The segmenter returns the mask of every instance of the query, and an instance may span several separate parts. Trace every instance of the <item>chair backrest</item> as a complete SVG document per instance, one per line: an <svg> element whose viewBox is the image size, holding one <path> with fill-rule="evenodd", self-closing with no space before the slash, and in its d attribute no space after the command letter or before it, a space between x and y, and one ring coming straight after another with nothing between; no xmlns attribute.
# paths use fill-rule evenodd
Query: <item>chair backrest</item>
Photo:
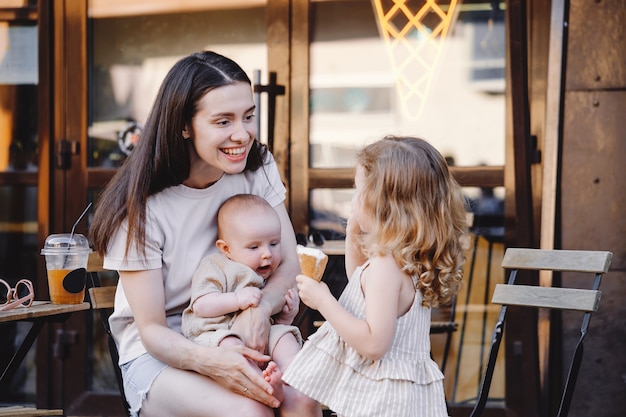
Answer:
<svg viewBox="0 0 626 417"><path fill-rule="evenodd" d="M567 310L575 310L584 312L581 326L580 337L576 345L563 391L557 417L564 417L568 414L576 381L582 358L584 340L592 313L598 310L601 294L599 288L602 276L608 272L612 257L612 252L599 251L549 250L514 248L508 248L502 262L503 267L511 270L507 284L497 284L492 299L492 303L502 305L500 314L494 330L489 357L481 385L479 397L470 417L479 416L485 408L500 343L503 335L507 306L511 305L527 307ZM589 289L561 288L514 284L518 270L577 272L594 274L593 283Z"/></svg>
<svg viewBox="0 0 626 417"><path fill-rule="evenodd" d="M103 259L97 253L92 253L89 258L87 272L89 274L91 287L88 290L91 306L94 311L98 311L101 323L107 335L108 348L118 384L118 387L123 401L123 405L128 415L130 416L129 406L126 400L123 385L121 370L118 363L119 356L116 344L109 325L108 319L113 310L116 290L116 286L102 286L99 278L98 273L106 270L103 267Z"/></svg>
<svg viewBox="0 0 626 417"><path fill-rule="evenodd" d="M88 289L92 309L96 310L105 309L110 309L114 307L114 303L116 288L115 286L106 286L104 287L92 287Z"/></svg>
<svg viewBox="0 0 626 417"><path fill-rule="evenodd" d="M456 320L456 303L457 297L455 294L450 305L437 308L438 309L433 309L433 318L430 327L430 334L445 334L445 340L440 367L442 373L445 373L447 363L452 341L452 334L458 330L458 323Z"/></svg>

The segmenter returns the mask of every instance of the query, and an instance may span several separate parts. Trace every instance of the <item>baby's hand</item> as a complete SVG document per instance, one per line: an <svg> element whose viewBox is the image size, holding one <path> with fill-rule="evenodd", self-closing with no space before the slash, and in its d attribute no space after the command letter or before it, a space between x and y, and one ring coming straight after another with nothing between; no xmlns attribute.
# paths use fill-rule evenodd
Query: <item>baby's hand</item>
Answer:
<svg viewBox="0 0 626 417"><path fill-rule="evenodd" d="M274 321L277 324L292 324L293 321L298 312L299 308L299 300L297 290L291 287L285 295L285 304L283 307L282 311L275 316Z"/></svg>
<svg viewBox="0 0 626 417"><path fill-rule="evenodd" d="M238 305L241 310L244 310L248 308L258 306L262 296L262 293L260 289L255 287L245 287L234 291L237 298Z"/></svg>

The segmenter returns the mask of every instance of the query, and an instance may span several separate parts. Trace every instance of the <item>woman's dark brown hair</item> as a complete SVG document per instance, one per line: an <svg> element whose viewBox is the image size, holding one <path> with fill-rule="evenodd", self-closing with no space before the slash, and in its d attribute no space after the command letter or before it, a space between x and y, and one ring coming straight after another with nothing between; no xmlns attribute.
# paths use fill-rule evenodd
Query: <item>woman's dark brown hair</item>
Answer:
<svg viewBox="0 0 626 417"><path fill-rule="evenodd" d="M90 240L95 250L102 255L106 252L110 240L125 219L127 219L128 234L126 245L126 254L131 244L136 244L139 251L145 253L144 241L145 237L146 204L148 197L168 187L179 185L190 175L190 153L181 134L198 110L198 102L206 93L218 87L241 82L252 84L249 78L241 67L232 60L209 50L192 54L178 61L170 70L163 81L137 144L125 162L118 170L99 198L90 230ZM267 156L267 148L255 139L244 170L256 170L262 166Z"/></svg>

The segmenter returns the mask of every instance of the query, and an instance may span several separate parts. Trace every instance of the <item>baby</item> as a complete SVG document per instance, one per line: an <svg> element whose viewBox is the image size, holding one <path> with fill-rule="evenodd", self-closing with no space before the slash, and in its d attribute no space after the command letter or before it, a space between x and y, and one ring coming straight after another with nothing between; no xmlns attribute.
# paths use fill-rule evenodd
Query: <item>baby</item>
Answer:
<svg viewBox="0 0 626 417"><path fill-rule="evenodd" d="M239 335L230 329L237 314L245 309L257 306L262 298L262 288L281 262L281 225L278 215L265 199L255 195L240 194L227 199L218 211L218 239L215 243L220 252L204 257L193 277L190 305L183 311L182 330L184 335L195 342L208 346L244 344ZM282 372L300 349L302 341L299 329L291 324L298 310L297 291L292 287L285 296L285 305L281 313L268 318L273 324L270 329L268 349L272 360L263 371L264 378L274 387L276 397L282 401L289 401L289 393L294 391L281 382Z"/></svg>

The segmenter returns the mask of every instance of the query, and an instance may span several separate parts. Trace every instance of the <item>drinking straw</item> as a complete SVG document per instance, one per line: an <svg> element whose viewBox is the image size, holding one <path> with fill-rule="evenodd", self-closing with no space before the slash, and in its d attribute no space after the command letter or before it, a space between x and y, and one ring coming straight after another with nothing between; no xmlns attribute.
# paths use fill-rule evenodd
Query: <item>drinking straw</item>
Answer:
<svg viewBox="0 0 626 417"><path fill-rule="evenodd" d="M81 220L88 211L92 204L91 201L78 218L74 224L71 230L70 237L68 243L68 252L69 252L71 248L71 244L75 230L76 227ZM68 256L66 255L64 259L63 266L62 270L63 268L64 270L67 262Z"/></svg>

